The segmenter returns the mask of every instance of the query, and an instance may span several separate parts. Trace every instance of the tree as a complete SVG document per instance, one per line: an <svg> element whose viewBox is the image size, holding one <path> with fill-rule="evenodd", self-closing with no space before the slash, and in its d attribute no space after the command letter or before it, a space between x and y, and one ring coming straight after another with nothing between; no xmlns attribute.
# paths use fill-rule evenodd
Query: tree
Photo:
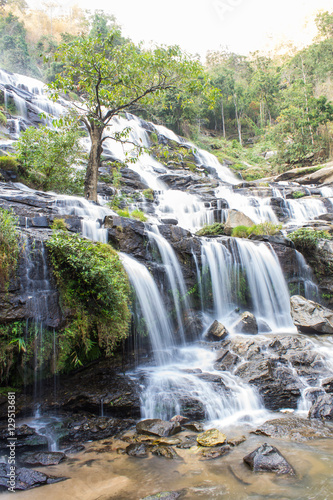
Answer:
<svg viewBox="0 0 333 500"><path fill-rule="evenodd" d="M98 170L100 166L103 143L107 137L105 130L114 117L127 110L133 110L133 106L149 104L163 92L169 89L177 89L181 96L181 88L190 93L200 86L199 76L204 72L199 62L183 54L177 46L169 47L157 47L151 50L144 50L131 42L119 43L121 33L115 27L107 36L95 35L83 36L59 47L55 58L63 63L63 71L50 86L53 97L57 98L60 92L75 92L80 100L74 103L79 118L85 125L91 138L91 146L85 181L85 197L90 200L97 201L97 186ZM112 139L125 140L119 136Z"/></svg>
<svg viewBox="0 0 333 500"><path fill-rule="evenodd" d="M83 181L81 170L76 170L73 165L78 165L84 158L84 151L79 141L80 135L80 131L68 122L61 120L57 128L51 129L45 126L38 128L30 127L22 133L15 146L18 154L17 158L19 162L22 176L36 188L46 190L53 190L57 192L72 194L81 194Z"/></svg>

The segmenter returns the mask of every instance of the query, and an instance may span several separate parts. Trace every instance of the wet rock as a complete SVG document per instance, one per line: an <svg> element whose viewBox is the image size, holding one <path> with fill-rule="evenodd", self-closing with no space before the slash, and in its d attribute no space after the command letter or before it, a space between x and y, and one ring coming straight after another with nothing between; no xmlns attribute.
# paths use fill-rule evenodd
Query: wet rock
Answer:
<svg viewBox="0 0 333 500"><path fill-rule="evenodd" d="M152 454L156 456L163 457L169 459L181 458L179 456L172 447L168 446L158 446L152 449Z"/></svg>
<svg viewBox="0 0 333 500"><path fill-rule="evenodd" d="M211 429L199 434L196 439L199 445L209 447L220 445L225 443L226 439L227 439L225 435L217 429Z"/></svg>
<svg viewBox="0 0 333 500"><path fill-rule="evenodd" d="M311 420L294 416L285 416L287 417L271 420L266 422L257 428L253 433L274 438L290 439L292 441L301 442L314 439L329 438L333 438L333 428L325 424L318 420Z"/></svg>
<svg viewBox="0 0 333 500"><path fill-rule="evenodd" d="M64 450L64 452L66 455L70 455L79 453L84 450L85 450L85 446L84 445L76 444L78 445L74 445Z"/></svg>
<svg viewBox="0 0 333 500"><path fill-rule="evenodd" d="M201 450L199 461L211 460L222 457L223 456L229 453L231 449L231 446L227 445L223 445L225 446L218 447L211 449L205 449Z"/></svg>
<svg viewBox="0 0 333 500"><path fill-rule="evenodd" d="M238 226L242 225L244 226L251 227L255 224L254 223L250 218L243 213L237 210L233 209L232 209L228 211L228 216L224 227L224 231L226 235L231 235L233 229Z"/></svg>
<svg viewBox="0 0 333 500"><path fill-rule="evenodd" d="M265 359L265 356L261 356L258 360L252 360L242 364L236 369L235 374L241 377L248 383L257 387L260 395L264 402L266 408L273 410L277 410L285 408L292 408L296 410L301 393L299 385L299 380L290 367L285 365L278 359Z"/></svg>
<svg viewBox="0 0 333 500"><path fill-rule="evenodd" d="M26 490L30 489L47 484L50 484L65 480L68 478L62 477L51 476L41 472L23 467L21 468L16 467L15 476L15 486L14 490ZM8 491L8 486L13 486L12 484L8 483L9 479L10 471L10 467L8 464L4 464L0 463L0 491Z"/></svg>
<svg viewBox="0 0 333 500"><path fill-rule="evenodd" d="M178 220L177 219L169 218L161 218L160 220L163 224L176 225L178 224Z"/></svg>
<svg viewBox="0 0 333 500"><path fill-rule="evenodd" d="M165 437L167 438L163 438L155 439L153 442L154 445L165 446L176 446L182 443L182 440L178 438L170 437Z"/></svg>
<svg viewBox="0 0 333 500"><path fill-rule="evenodd" d="M242 459L254 472L274 472L280 475L284 474L295 475L295 471L293 468L281 454L278 449L264 442L264 444Z"/></svg>
<svg viewBox="0 0 333 500"><path fill-rule="evenodd" d="M295 326L301 331L305 333L318 333L333 334L333 311L313 301L306 299L301 296L296 295L291 297L291 313Z"/></svg>
<svg viewBox="0 0 333 500"><path fill-rule="evenodd" d="M32 453L24 454L20 459L21 465L38 466L44 466L57 465L66 458L65 453L61 452L39 452L37 453Z"/></svg>
<svg viewBox="0 0 333 500"><path fill-rule="evenodd" d="M222 350L218 352L215 364L214 363L214 368L218 370L225 371L232 371L235 367L241 360L241 358L236 354L235 354L228 350Z"/></svg>
<svg viewBox="0 0 333 500"><path fill-rule="evenodd" d="M241 316L241 317L238 322L234 325L234 329L236 333L250 334L254 335L258 333L258 326L257 321L254 315L246 310Z"/></svg>
<svg viewBox="0 0 333 500"><path fill-rule="evenodd" d="M190 422L185 424L184 423L183 427L194 432L202 432L204 431L204 427L202 423L198 422Z"/></svg>
<svg viewBox="0 0 333 500"><path fill-rule="evenodd" d="M186 417L181 415L176 415L170 419L170 422L177 422L181 425L185 424L190 420Z"/></svg>
<svg viewBox="0 0 333 500"><path fill-rule="evenodd" d="M331 377L324 379L322 382L322 386L324 390L328 393L333 393L333 377Z"/></svg>
<svg viewBox="0 0 333 500"><path fill-rule="evenodd" d="M227 442L229 445L234 447L239 445L246 441L246 437L244 436L237 436L239 437L228 438Z"/></svg>
<svg viewBox="0 0 333 500"><path fill-rule="evenodd" d="M319 397L312 407L310 408L309 413L309 418L314 419L333 420L333 396L329 394L326 394Z"/></svg>
<svg viewBox="0 0 333 500"><path fill-rule="evenodd" d="M133 443L126 447L126 452L129 456L134 457L140 458L144 458L148 456L147 449L146 445L143 443Z"/></svg>
<svg viewBox="0 0 333 500"><path fill-rule="evenodd" d="M220 341L225 339L229 334L229 333L225 326L218 321L216 319L209 328L205 335L208 340L215 341Z"/></svg>
<svg viewBox="0 0 333 500"><path fill-rule="evenodd" d="M165 491L150 495L143 498L140 500L176 500L181 497L184 493L186 491L182 490L180 491Z"/></svg>
<svg viewBox="0 0 333 500"><path fill-rule="evenodd" d="M150 436L155 436L164 437L171 436L181 431L181 427L178 422L171 422L165 421L158 419L149 419L138 422L136 425L136 429L138 433Z"/></svg>

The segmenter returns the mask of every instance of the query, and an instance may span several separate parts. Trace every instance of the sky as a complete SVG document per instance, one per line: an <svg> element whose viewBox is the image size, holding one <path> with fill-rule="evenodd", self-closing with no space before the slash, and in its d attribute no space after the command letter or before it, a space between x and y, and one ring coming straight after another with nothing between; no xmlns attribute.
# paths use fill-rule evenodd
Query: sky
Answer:
<svg viewBox="0 0 333 500"><path fill-rule="evenodd" d="M310 43L316 32L313 20L317 10L333 10L333 0L169 0L162 2L155 0L69 0L52 0L52 3L57 3L67 8L76 3L82 8L91 10L100 9L115 16L117 21L122 27L123 34L136 42L142 41L168 45L177 44L184 50L194 54L199 54L203 60L208 50L217 50L225 47L234 52L246 55L250 52L267 50L282 42L291 41L298 46ZM49 1L30 0L28 5L42 7L47 10L45 6Z"/></svg>

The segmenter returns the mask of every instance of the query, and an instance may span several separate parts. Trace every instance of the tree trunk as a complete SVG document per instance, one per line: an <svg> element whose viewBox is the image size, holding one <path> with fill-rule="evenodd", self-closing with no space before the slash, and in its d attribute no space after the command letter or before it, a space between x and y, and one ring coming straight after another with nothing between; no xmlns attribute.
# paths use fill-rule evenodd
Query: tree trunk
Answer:
<svg viewBox="0 0 333 500"><path fill-rule="evenodd" d="M224 140L226 137L225 122L224 109L223 102L223 98L221 98L221 112L222 120L223 134Z"/></svg>
<svg viewBox="0 0 333 500"><path fill-rule="evenodd" d="M89 130L91 141L91 146L85 180L84 186L85 196L86 199L97 202L97 189L98 173L100 165L100 160L102 152L102 136L104 127L92 122L90 125L90 130Z"/></svg>
<svg viewBox="0 0 333 500"><path fill-rule="evenodd" d="M239 140L240 145L242 145L241 125L241 122L237 107L237 98L235 94L234 95L234 99L235 113L237 124L237 128L238 132Z"/></svg>

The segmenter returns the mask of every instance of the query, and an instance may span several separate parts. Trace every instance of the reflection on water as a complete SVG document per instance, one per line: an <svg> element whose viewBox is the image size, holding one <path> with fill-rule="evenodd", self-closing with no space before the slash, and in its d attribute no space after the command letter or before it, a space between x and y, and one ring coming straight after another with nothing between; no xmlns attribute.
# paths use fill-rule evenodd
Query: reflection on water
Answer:
<svg viewBox="0 0 333 500"><path fill-rule="evenodd" d="M124 500L138 500L156 492L185 489L183 498L203 500L220 499L241 500L250 499L255 500L268 499L279 500L288 499L327 500L332 499L333 483L333 453L331 440L321 440L305 443L294 443L256 436L249 434L245 442L231 450L229 455L210 461L199 461L198 449L194 447L188 450L177 449L180 458L171 460L150 455L150 458L134 458L116 453L117 449L126 447L127 443L120 440L111 440L88 444L86 450L75 457L57 466L40 469L51 474L70 477L67 481L16 494L18 498L24 500L49 500L107 500L111 499ZM243 462L243 457L266 441L277 447L296 470L296 477L277 476L273 474L254 474ZM9 494L4 494L1 498L9 498Z"/></svg>

